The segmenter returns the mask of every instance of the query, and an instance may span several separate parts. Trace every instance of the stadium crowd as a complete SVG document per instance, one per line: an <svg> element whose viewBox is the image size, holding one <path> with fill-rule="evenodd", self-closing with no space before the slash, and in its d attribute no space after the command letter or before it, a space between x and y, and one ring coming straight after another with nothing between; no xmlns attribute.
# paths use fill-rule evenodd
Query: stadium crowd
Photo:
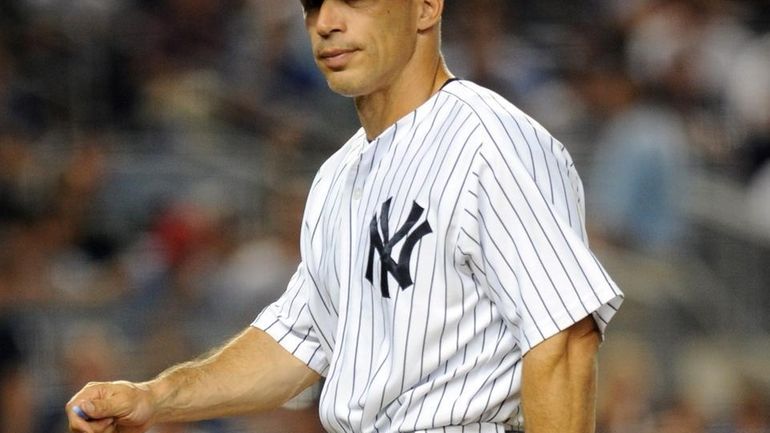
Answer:
<svg viewBox="0 0 770 433"><path fill-rule="evenodd" d="M91 380L142 379L215 346L246 325L272 299L279 296L297 264L299 220L313 169L358 127L351 102L331 93L316 70L306 41L299 2L280 0L0 0L0 433L55 433L67 431L62 407L74 390ZM598 429L599 433L770 432L770 269L770 3L721 0L588 0L579 2L506 0L447 0L444 39L446 59L453 73L496 89L552 131L571 151L586 184L588 222L592 243L629 298L602 352ZM162 428L155 433L320 432L312 414L312 393L275 414Z"/></svg>

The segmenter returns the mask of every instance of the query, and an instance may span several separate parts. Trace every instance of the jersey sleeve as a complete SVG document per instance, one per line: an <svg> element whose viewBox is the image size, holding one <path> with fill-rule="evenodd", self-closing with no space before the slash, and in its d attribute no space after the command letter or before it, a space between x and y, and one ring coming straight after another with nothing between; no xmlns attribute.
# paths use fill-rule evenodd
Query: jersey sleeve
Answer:
<svg viewBox="0 0 770 433"><path fill-rule="evenodd" d="M308 305L307 295L309 291L308 285L313 284L308 274L305 264L301 263L289 283L286 292L276 301L264 309L253 322L252 326L261 329L270 335L285 349L320 374L324 375L328 367L328 361L316 333Z"/></svg>
<svg viewBox="0 0 770 433"><path fill-rule="evenodd" d="M516 155L493 143L479 152L476 167L477 181L473 188L474 205L471 220L477 241L473 261L480 269L478 273L489 296L512 327L524 354L542 341L592 314L602 333L622 302L622 293L587 246L582 218L574 217L582 214L582 188L567 153L546 155L540 180L536 180ZM563 186L558 195L553 193L556 183Z"/></svg>

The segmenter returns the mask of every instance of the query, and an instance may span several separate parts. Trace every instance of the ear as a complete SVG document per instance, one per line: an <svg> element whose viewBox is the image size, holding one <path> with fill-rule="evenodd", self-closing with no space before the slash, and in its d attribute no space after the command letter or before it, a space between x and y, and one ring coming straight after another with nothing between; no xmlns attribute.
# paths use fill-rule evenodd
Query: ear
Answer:
<svg viewBox="0 0 770 433"><path fill-rule="evenodd" d="M444 5L444 0L418 0L420 11L418 19L418 30L422 32L437 26L441 19Z"/></svg>

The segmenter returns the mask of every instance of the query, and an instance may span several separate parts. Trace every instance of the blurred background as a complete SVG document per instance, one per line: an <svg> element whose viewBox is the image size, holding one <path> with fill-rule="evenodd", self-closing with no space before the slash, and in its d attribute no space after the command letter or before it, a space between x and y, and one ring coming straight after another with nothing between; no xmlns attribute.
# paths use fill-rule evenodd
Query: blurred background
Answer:
<svg viewBox="0 0 770 433"><path fill-rule="evenodd" d="M247 326L259 311L282 292L298 260L298 228L307 188L318 165L359 127L351 101L332 94L313 65L297 0L0 0L0 433L59 433L67 430L62 406L88 380L148 379L170 365L201 354ZM713 0L462 0L447 0L444 28L444 52L453 73L496 89L547 127L571 151L585 184L592 246L628 297L601 350L598 431L603 433L690 432L770 432L770 2ZM284 409L265 415L155 428L162 433L317 432L311 394Z"/></svg>

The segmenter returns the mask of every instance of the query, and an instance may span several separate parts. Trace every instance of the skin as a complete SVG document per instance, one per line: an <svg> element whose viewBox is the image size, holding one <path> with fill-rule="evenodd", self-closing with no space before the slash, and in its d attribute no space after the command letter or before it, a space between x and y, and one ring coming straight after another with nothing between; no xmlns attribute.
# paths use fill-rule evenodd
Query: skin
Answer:
<svg viewBox="0 0 770 433"><path fill-rule="evenodd" d="M451 76L440 53L440 23L444 0L305 0L305 24L312 43L316 62L332 90L353 98L361 124L370 140L431 97ZM74 396L66 406L71 431L81 433L143 433L156 423L198 420L248 413L277 407L320 379L319 375L285 350L267 334L255 328L249 328L210 356L173 367L151 381L140 383L122 382L90 383ZM593 432L594 426L596 375L596 354L599 338L593 319L587 318L532 348L524 357L522 400L528 433L562 432L573 433ZM72 412L77 404L94 420L87 422Z"/></svg>
<svg viewBox="0 0 770 433"><path fill-rule="evenodd" d="M278 407L321 378L318 374L285 350L271 337L259 329L250 327L210 356L173 367L151 381L140 383L125 382L89 383L67 403L66 408L71 431L89 433L142 433L158 423L202 420L268 410ZM87 415L95 420L88 423L73 412L74 405L79 405Z"/></svg>
<svg viewBox="0 0 770 433"><path fill-rule="evenodd" d="M390 125L419 106L437 91L451 76L439 54L440 24L443 0L326 0L319 6L306 8L305 19L316 62L333 91L354 98L360 121L370 140L375 138Z"/></svg>
<svg viewBox="0 0 770 433"><path fill-rule="evenodd" d="M537 345L524 356L522 382L522 405L527 433L567 432L576 433L593 433L595 429L596 385L597 364L596 355L600 342L600 336L593 319L588 317Z"/></svg>

